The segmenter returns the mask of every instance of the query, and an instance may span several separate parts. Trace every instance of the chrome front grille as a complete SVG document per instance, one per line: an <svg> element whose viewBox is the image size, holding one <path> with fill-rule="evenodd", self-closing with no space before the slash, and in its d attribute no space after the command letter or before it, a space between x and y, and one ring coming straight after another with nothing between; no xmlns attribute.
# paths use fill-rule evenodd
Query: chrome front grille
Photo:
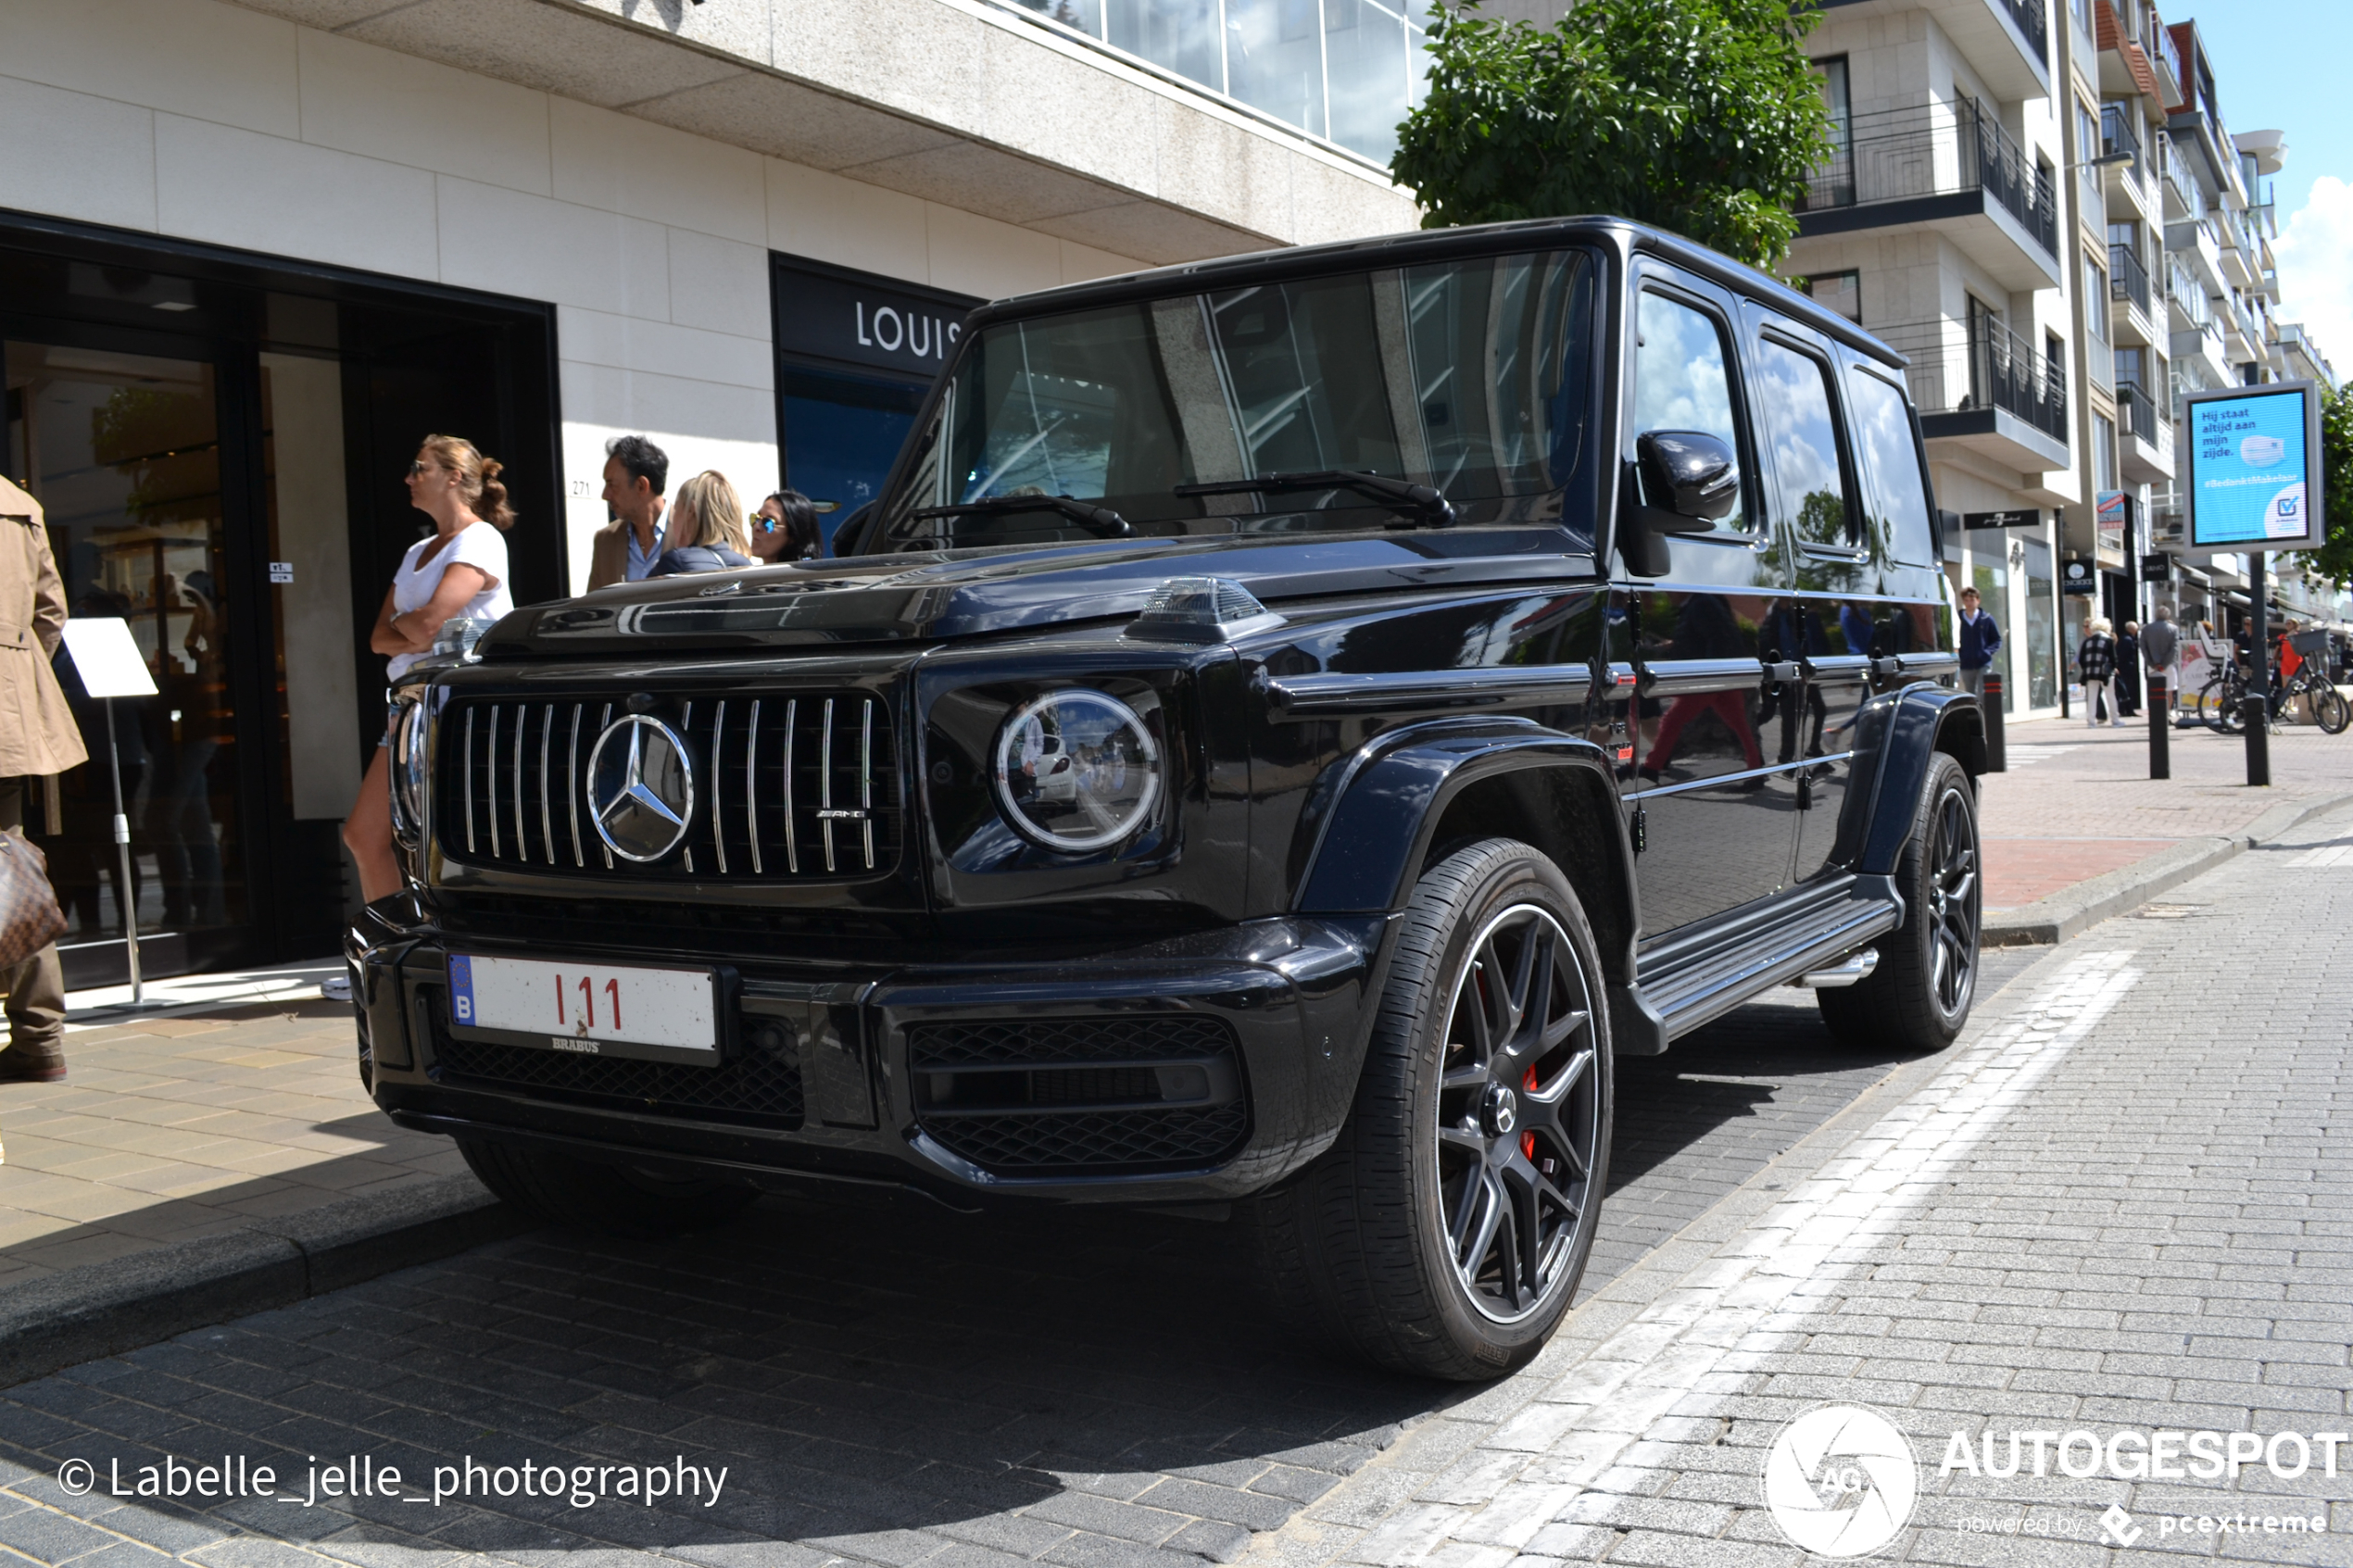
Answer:
<svg viewBox="0 0 2353 1568"><path fill-rule="evenodd" d="M658 860L635 863L614 855L598 833L588 788L597 739L628 709L607 698L456 697L440 715L435 753L435 835L444 855L459 862L565 874L620 874L636 878L795 881L866 878L895 868L904 828L896 741L887 700L866 693L820 691L666 699L652 711L685 742L695 786L680 845Z"/></svg>

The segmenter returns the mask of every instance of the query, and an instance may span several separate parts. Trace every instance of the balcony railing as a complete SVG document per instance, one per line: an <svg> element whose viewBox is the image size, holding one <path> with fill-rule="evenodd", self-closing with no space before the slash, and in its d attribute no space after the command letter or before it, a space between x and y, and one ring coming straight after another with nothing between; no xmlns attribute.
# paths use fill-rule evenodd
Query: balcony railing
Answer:
<svg viewBox="0 0 2353 1568"><path fill-rule="evenodd" d="M2168 29L2160 27L2152 30L2157 53L2171 75L2176 85L2187 93L2190 84L2177 44Z"/></svg>
<svg viewBox="0 0 2353 1568"><path fill-rule="evenodd" d="M2019 417L2064 445L2069 442L2068 403L2064 368L2051 366L2027 341L1997 325L1973 331L1964 322L1947 317L1872 329L1881 339L1909 359L1908 380L1915 405L1924 414L2000 409Z"/></svg>
<svg viewBox="0 0 2353 1568"><path fill-rule="evenodd" d="M2194 325L2205 326L2210 319L2209 297L2202 282L2178 254L2169 254L2167 258L2169 278L2169 297L2177 304Z"/></svg>
<svg viewBox="0 0 2353 1568"><path fill-rule="evenodd" d="M1855 116L1844 145L1814 171L1800 213L1825 211L1925 196L1983 190L2007 208L2050 255L2057 257L2057 194L1993 116L1972 100L1955 104Z"/></svg>
<svg viewBox="0 0 2353 1568"><path fill-rule="evenodd" d="M2153 446L2160 446L2160 428L2156 402L2142 386L2131 381L2120 381L2114 388L2120 429Z"/></svg>
<svg viewBox="0 0 2353 1568"><path fill-rule="evenodd" d="M2151 309L2150 279L2133 245L2112 243L2108 248L2111 298L2130 299L2145 313Z"/></svg>
<svg viewBox="0 0 2353 1568"><path fill-rule="evenodd" d="M2000 4L2019 30L2032 44L2035 56L2047 69L2050 63L2047 16L2044 0L2000 0Z"/></svg>
<svg viewBox="0 0 2353 1568"><path fill-rule="evenodd" d="M2164 162L2166 178L2181 199L2191 220L2199 220L2205 216L2206 203L2202 189L2189 170L2187 160L2175 149L2169 147Z"/></svg>
<svg viewBox="0 0 2353 1568"><path fill-rule="evenodd" d="M2102 109L2102 156L2111 156L2119 152L2131 153L2133 162L2126 168L2136 176L2140 167L2142 145L2132 128L2130 118L2120 104L2106 104Z"/></svg>

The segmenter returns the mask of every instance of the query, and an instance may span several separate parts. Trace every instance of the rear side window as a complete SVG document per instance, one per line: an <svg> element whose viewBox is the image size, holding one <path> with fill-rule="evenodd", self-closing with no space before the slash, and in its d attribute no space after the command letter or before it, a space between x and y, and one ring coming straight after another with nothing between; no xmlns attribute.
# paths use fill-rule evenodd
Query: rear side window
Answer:
<svg viewBox="0 0 2353 1568"><path fill-rule="evenodd" d="M1760 342L1753 399L1760 420L1759 444L1769 451L1773 521L1791 528L1802 544L1850 548L1856 545L1858 530L1843 479L1828 365L1768 336Z"/></svg>
<svg viewBox="0 0 2353 1568"><path fill-rule="evenodd" d="M1867 370L1856 367L1851 373L1852 412L1862 461L1869 509L1894 560L1919 565L1935 565L1931 521L1912 421L1901 393L1894 385Z"/></svg>
<svg viewBox="0 0 2353 1568"><path fill-rule="evenodd" d="M1723 329L1711 316L1668 296L1646 291L1640 296L1639 320L1640 343L1636 367L1633 431L1636 435L1660 430L1699 432L1718 437L1735 455L1741 451L1727 367L1729 356Z"/></svg>

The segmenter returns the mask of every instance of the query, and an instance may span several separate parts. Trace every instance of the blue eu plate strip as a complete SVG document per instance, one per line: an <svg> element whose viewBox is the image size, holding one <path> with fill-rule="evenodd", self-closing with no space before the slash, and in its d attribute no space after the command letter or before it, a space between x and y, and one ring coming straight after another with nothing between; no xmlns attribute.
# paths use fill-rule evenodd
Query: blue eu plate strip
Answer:
<svg viewBox="0 0 2353 1568"><path fill-rule="evenodd" d="M448 957L448 967L453 1021L459 1025L472 1025L475 1018L475 1007L472 983L471 961L469 956L453 954Z"/></svg>

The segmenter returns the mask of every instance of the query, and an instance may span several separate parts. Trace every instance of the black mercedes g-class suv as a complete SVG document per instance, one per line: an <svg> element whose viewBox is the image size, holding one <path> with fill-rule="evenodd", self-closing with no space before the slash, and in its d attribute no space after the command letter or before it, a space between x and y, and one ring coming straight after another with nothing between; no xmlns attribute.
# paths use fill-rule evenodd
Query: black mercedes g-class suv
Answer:
<svg viewBox="0 0 2353 1568"><path fill-rule="evenodd" d="M649 582L518 611L398 697L395 813L412 887L369 909L349 935L363 1074L397 1123L453 1135L493 1191L551 1218L648 1231L711 1223L784 1182L898 1183L969 1205L983 1195L1239 1210L1264 1238L1272 1275L1364 1354L1424 1374L1489 1377L1532 1356L1569 1302L1594 1236L1610 1140L1613 1054L1650 1054L1768 986L1809 983L1839 1036L1919 1051L1950 1040L1970 1007L1979 924L1974 776L1983 769L1980 708L1961 692L1930 482L1899 358L1847 321L1741 264L1623 220L1576 220L1436 232L1182 266L995 303L973 314L877 503L831 560Z"/></svg>

